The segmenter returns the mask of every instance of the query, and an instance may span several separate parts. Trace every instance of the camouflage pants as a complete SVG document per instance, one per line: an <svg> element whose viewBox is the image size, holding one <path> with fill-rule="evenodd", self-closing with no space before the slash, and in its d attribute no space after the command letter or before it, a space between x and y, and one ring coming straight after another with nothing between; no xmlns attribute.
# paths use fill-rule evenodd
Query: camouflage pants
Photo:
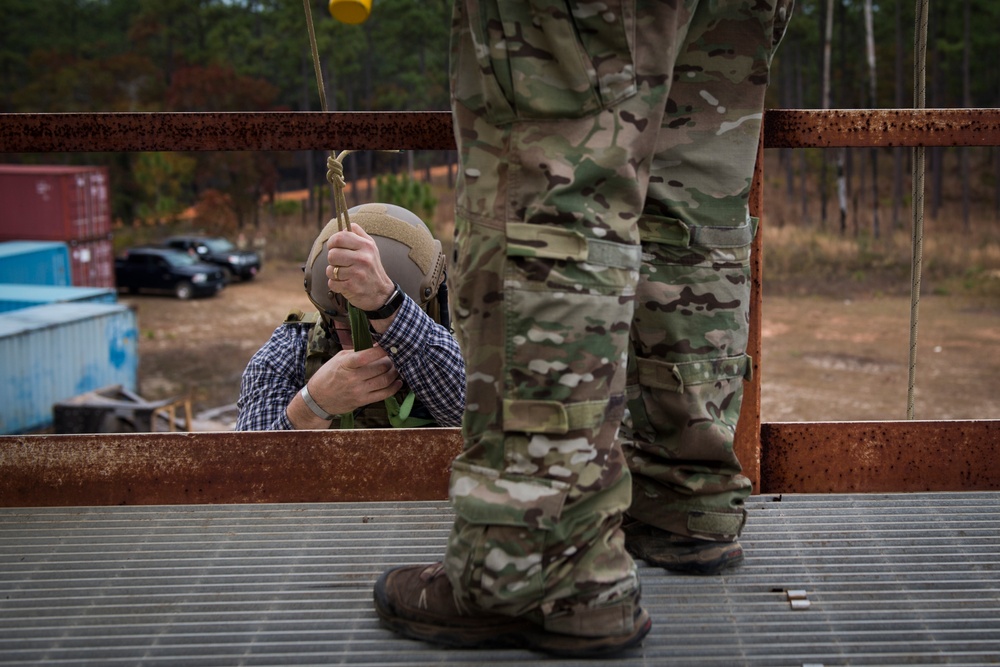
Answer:
<svg viewBox="0 0 1000 667"><path fill-rule="evenodd" d="M675 532L719 539L737 535L743 524L743 501L751 489L731 448L746 368L749 250L755 226L746 209L771 58L791 11L791 0L624 0L588 4L553 0L455 2L452 47L453 110L460 156L452 293L457 334L467 358L467 406L463 427L466 449L454 463L450 490L457 517L444 562L453 585L482 607L513 615L532 614L550 629L582 635L630 631L638 580L619 527L623 512Z"/></svg>

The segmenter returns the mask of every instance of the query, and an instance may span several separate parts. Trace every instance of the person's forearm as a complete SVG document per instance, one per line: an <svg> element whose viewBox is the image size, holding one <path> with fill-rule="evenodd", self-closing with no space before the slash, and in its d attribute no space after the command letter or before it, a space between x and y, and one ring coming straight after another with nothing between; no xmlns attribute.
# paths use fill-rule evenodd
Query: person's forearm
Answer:
<svg viewBox="0 0 1000 667"><path fill-rule="evenodd" d="M436 323L413 302L408 300L398 312L399 325L386 331L384 336L376 336L380 345L386 350L409 387L429 411L440 426L460 426L465 404L465 379L464 360L458 343L448 331Z"/></svg>
<svg viewBox="0 0 1000 667"><path fill-rule="evenodd" d="M236 431L286 430L293 428L286 414L286 409L298 390L304 378L305 332L291 327L278 327L268 342L252 357L241 379L241 392L237 403L238 413Z"/></svg>
<svg viewBox="0 0 1000 667"><path fill-rule="evenodd" d="M239 409L236 430L241 431L284 430L295 428L286 415L286 410L285 406L288 400L285 392L278 393L266 390L260 386L243 391L238 405Z"/></svg>
<svg viewBox="0 0 1000 667"><path fill-rule="evenodd" d="M300 392L296 392L286 407L286 413L288 421L294 430L316 429L328 429L333 421L320 416L309 407L306 403Z"/></svg>

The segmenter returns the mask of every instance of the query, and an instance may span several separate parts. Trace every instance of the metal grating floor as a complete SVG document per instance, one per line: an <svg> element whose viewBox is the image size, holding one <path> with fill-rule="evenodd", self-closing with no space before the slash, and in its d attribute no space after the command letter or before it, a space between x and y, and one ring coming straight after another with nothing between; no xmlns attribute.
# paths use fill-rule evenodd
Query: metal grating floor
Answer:
<svg viewBox="0 0 1000 667"><path fill-rule="evenodd" d="M435 560L442 552L452 517L447 502L416 503L0 509L0 664L257 665L363 664L374 665L541 663L544 658L529 652L444 650L398 638L379 627L371 604L371 587L378 574L389 565ZM601 664L760 666L1000 664L1000 493L754 496L744 540L748 561L730 575L709 578L681 576L642 566L644 601L655 623L641 649ZM795 609L787 591L804 591L804 598L794 603Z"/></svg>

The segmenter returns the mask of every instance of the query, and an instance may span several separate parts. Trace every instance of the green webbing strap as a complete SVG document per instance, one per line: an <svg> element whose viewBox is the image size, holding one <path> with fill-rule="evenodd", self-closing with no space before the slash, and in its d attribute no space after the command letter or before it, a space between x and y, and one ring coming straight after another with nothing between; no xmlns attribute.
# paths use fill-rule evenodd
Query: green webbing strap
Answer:
<svg viewBox="0 0 1000 667"><path fill-rule="evenodd" d="M756 233L758 219L749 216L745 222L737 226L713 226L689 225L683 221L675 218L657 217L650 216L648 224L642 234L643 241L678 247L699 246L709 248L740 248L751 244Z"/></svg>
<svg viewBox="0 0 1000 667"><path fill-rule="evenodd" d="M536 257L559 260L583 262L620 269L637 270L641 264L641 247L637 245L629 245L589 238L577 231L526 223L510 223L506 226L508 237L507 255L513 256Z"/></svg>
<svg viewBox="0 0 1000 667"><path fill-rule="evenodd" d="M684 394L685 388L700 384L711 383L721 379L735 379L740 377L749 380L752 374L752 364L749 355L745 354L727 358L685 362L674 364L661 361L642 358L636 360L640 385Z"/></svg>
<svg viewBox="0 0 1000 667"><path fill-rule="evenodd" d="M401 406L393 395L384 400L389 422L394 428L415 428L435 424L433 420L410 416L415 400L415 395L411 389ZM355 350L363 350L371 348L373 344L369 327L368 319L364 312L354 306L349 304L348 308L349 312L352 338ZM341 428L348 429L354 427L354 413L346 413L341 416Z"/></svg>

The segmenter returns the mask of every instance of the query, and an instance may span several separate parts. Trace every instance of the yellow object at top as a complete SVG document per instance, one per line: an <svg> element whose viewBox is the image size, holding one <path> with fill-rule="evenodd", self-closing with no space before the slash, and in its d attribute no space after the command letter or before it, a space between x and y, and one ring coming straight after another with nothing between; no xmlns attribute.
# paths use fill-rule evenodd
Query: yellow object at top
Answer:
<svg viewBox="0 0 1000 667"><path fill-rule="evenodd" d="M337 20L346 24L355 25L363 23L370 15L372 0L329 0L329 10L331 15Z"/></svg>

